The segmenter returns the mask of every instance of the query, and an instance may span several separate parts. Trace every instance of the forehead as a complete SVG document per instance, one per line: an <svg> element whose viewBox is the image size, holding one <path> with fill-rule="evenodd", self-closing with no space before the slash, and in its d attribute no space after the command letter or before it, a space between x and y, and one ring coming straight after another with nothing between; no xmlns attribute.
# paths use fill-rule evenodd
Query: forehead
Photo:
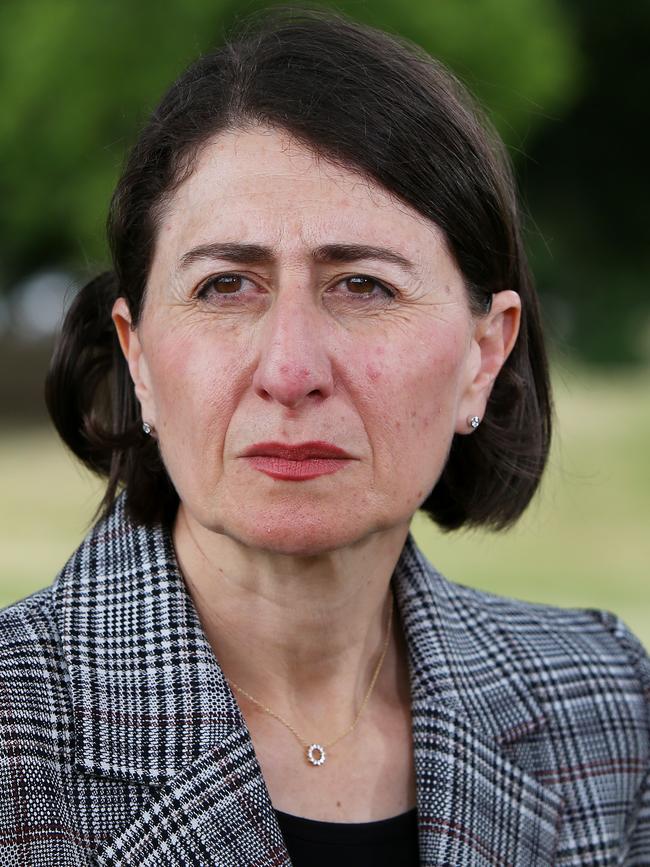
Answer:
<svg viewBox="0 0 650 867"><path fill-rule="evenodd" d="M201 150L191 175L177 190L165 208L159 229L165 252L178 258L193 245L216 241L261 243L280 249L318 246L324 242L382 244L395 247L415 261L444 244L443 234L437 226L372 180L351 169L338 166L314 152L284 131L273 128L255 127L251 129L226 131L213 139Z"/></svg>

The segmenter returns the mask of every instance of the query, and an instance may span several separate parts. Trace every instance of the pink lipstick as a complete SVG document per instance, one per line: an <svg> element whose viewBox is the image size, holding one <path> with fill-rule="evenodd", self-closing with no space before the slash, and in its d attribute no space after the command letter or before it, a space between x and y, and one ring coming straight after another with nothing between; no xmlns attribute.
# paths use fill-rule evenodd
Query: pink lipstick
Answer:
<svg viewBox="0 0 650 867"><path fill-rule="evenodd" d="M288 481L303 481L334 473L348 465L354 458L342 449L329 443L321 441L312 441L293 445L274 442L264 442L255 444L242 453L251 466L273 478Z"/></svg>

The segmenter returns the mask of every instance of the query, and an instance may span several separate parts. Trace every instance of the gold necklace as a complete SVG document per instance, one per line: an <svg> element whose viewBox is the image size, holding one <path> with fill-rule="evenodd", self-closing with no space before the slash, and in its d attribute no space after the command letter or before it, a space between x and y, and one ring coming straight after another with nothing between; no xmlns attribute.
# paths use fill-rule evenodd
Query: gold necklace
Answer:
<svg viewBox="0 0 650 867"><path fill-rule="evenodd" d="M381 655L367 691L360 708L352 724L341 734L327 745L316 743L310 743L300 736L293 726L280 715L261 703L232 680L228 678L230 684L256 705L276 719L289 729L304 749L307 761L317 767L323 765L326 759L326 745L328 750L354 729L368 701L374 687L386 654L390 637L393 608L393 596L392 591L389 611L387 631Z"/></svg>

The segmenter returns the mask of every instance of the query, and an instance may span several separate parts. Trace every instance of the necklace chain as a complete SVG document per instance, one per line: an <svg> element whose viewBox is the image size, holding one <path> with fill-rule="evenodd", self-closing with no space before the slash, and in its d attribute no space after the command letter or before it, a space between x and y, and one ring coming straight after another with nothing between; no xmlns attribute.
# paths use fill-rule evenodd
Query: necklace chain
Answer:
<svg viewBox="0 0 650 867"><path fill-rule="evenodd" d="M306 756L312 764L319 765L325 762L325 745L317 744L309 744L296 730L292 725L279 714L260 702L244 689L228 677L230 684L256 705L283 724L286 728L290 730L300 745L306 749ZM337 737L326 745L328 749L332 747L353 730L357 724L366 706L374 687L385 658L390 638L394 599L391 591L390 596L390 604L387 629L381 655L374 672L371 681L360 708L351 725ZM318 759L314 759L314 749L320 754Z"/></svg>

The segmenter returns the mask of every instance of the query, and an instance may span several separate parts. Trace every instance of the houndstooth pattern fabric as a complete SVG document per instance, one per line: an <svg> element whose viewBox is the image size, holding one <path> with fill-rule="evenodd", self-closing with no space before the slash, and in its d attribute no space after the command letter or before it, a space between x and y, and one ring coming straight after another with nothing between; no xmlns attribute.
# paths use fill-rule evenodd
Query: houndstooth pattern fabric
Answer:
<svg viewBox="0 0 650 867"><path fill-rule="evenodd" d="M170 535L166 529L136 527L125 517L123 497L118 499L109 518L96 526L51 586L0 612L0 866L7 867L218 865L225 867L290 867L290 861L243 716L205 637L177 566ZM650 865L649 719L650 661L639 642L616 616L604 611L558 608L510 600L451 583L431 568L409 537L392 579L399 614L408 647L421 864L439 867L545 867L549 865Z"/></svg>

